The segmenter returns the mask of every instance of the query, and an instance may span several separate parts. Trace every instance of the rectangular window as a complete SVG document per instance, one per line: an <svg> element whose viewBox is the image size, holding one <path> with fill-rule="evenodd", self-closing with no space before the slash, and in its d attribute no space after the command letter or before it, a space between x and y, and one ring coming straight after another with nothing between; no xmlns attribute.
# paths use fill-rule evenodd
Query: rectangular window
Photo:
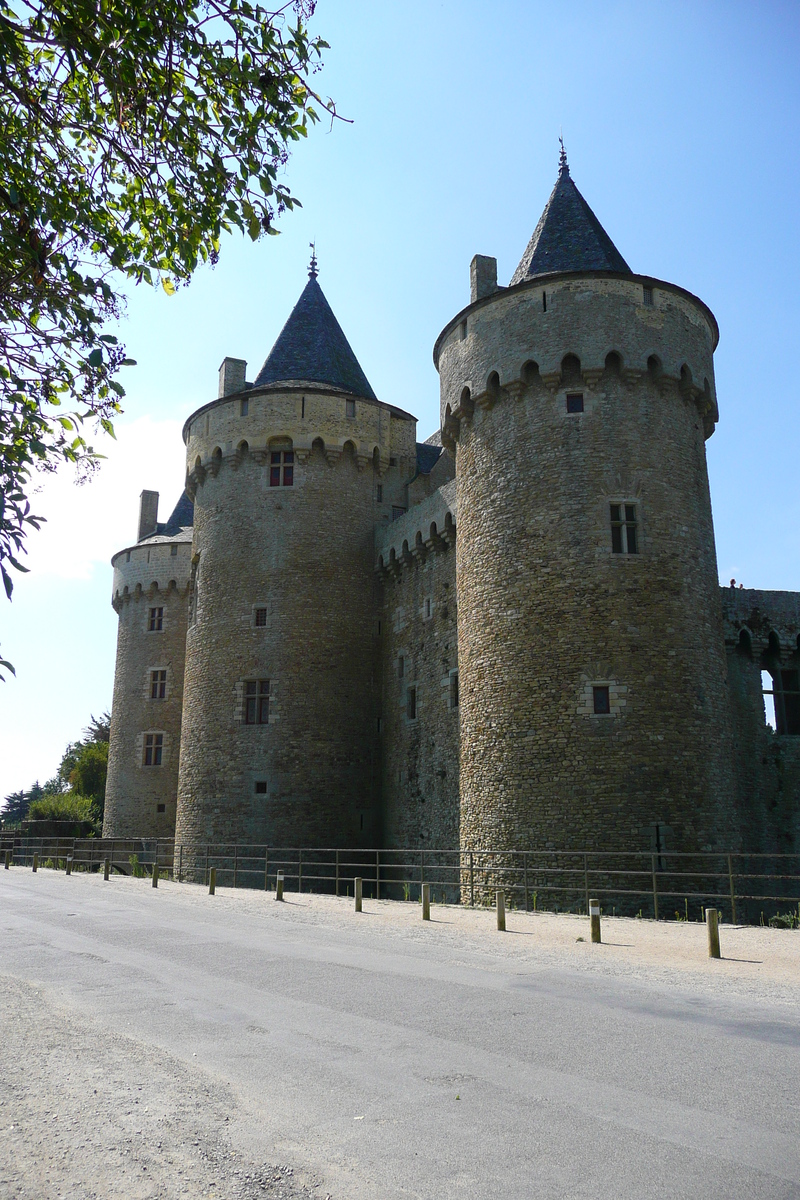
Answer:
<svg viewBox="0 0 800 1200"><path fill-rule="evenodd" d="M584 398L583 394L567 394L566 399L566 409L568 413L580 413L584 412Z"/></svg>
<svg viewBox="0 0 800 1200"><path fill-rule="evenodd" d="M146 733L144 743L144 766L160 766L162 762L163 748L163 733Z"/></svg>
<svg viewBox="0 0 800 1200"><path fill-rule="evenodd" d="M542 306L543 312L547 313L547 298L546 291L543 291L542 296Z"/></svg>
<svg viewBox="0 0 800 1200"><path fill-rule="evenodd" d="M394 457L390 457L389 461L389 465L392 466L396 466L397 464L397 459Z"/></svg>
<svg viewBox="0 0 800 1200"><path fill-rule="evenodd" d="M249 725L262 724L269 724L269 707L270 685L269 679L245 682L245 700L244 723Z"/></svg>
<svg viewBox="0 0 800 1200"><path fill-rule="evenodd" d="M403 678L405 673L405 660L404 656L400 655L397 660L398 674L398 678Z"/></svg>
<svg viewBox="0 0 800 1200"><path fill-rule="evenodd" d="M177 556L178 552L178 547L176 544L172 544L170 552L172 557L173 557Z"/></svg>
<svg viewBox="0 0 800 1200"><path fill-rule="evenodd" d="M131 552L127 550L126 555L126 563L130 562L131 558Z"/></svg>
<svg viewBox="0 0 800 1200"><path fill-rule="evenodd" d="M452 709L459 707L459 674L457 669L449 672L449 707Z"/></svg>
<svg viewBox="0 0 800 1200"><path fill-rule="evenodd" d="M643 302L645 306L653 306L653 287L643 286Z"/></svg>
<svg viewBox="0 0 800 1200"><path fill-rule="evenodd" d="M166 680L167 674L166 670L153 670L150 674L150 681L151 685L150 692L151 699L165 699L166 691Z"/></svg>
<svg viewBox="0 0 800 1200"><path fill-rule="evenodd" d="M346 418L354 418L356 414L355 400L346 399Z"/></svg>
<svg viewBox="0 0 800 1200"><path fill-rule="evenodd" d="M376 499L378 503L383 503L383 488L382 484L378 484L376 488Z"/></svg>
<svg viewBox="0 0 800 1200"><path fill-rule="evenodd" d="M609 687L606 685L593 686L593 695L594 713L597 715L610 715L610 702Z"/></svg>
<svg viewBox="0 0 800 1200"><path fill-rule="evenodd" d="M148 631L163 631L163 607L151 607L149 610Z"/></svg>
<svg viewBox="0 0 800 1200"><path fill-rule="evenodd" d="M243 398L240 402L240 415L243 417L247 416L249 411L249 398Z"/></svg>
<svg viewBox="0 0 800 1200"><path fill-rule="evenodd" d="M460 324L460 339L464 341L467 337L467 321L465 318Z"/></svg>
<svg viewBox="0 0 800 1200"><path fill-rule="evenodd" d="M417 714L417 692L416 687L411 687L407 689L407 699L406 714L409 721L416 720Z"/></svg>
<svg viewBox="0 0 800 1200"><path fill-rule="evenodd" d="M303 396L301 402L301 419L304 419L305 415L305 396Z"/></svg>
<svg viewBox="0 0 800 1200"><path fill-rule="evenodd" d="M405 515L406 509L403 507L392 505L392 521L394 521Z"/></svg>
<svg viewBox="0 0 800 1200"><path fill-rule="evenodd" d="M267 780L256 780L254 786L255 794L260 795L267 795Z"/></svg>
<svg viewBox="0 0 800 1200"><path fill-rule="evenodd" d="M270 455L270 474L269 483L270 487L293 486L294 452L290 451L272 451Z"/></svg>
<svg viewBox="0 0 800 1200"><path fill-rule="evenodd" d="M610 512L612 543L612 552L618 554L638 554L638 536L637 532L638 524L635 504L610 504Z"/></svg>
<svg viewBox="0 0 800 1200"><path fill-rule="evenodd" d="M166 805L163 803L159 803L157 806L157 813L162 814L160 813L165 813L166 809Z"/></svg>
<svg viewBox="0 0 800 1200"><path fill-rule="evenodd" d="M266 627L267 623L267 607L257 607L254 611L254 623L256 627Z"/></svg>

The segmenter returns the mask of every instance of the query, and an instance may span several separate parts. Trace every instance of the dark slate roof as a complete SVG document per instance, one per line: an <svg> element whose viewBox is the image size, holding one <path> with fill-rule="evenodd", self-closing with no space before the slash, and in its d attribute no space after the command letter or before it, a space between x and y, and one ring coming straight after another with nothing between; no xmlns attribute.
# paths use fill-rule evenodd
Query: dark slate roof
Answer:
<svg viewBox="0 0 800 1200"><path fill-rule="evenodd" d="M183 528L193 526L193 503L184 492L178 501L172 513L166 523L158 523L157 530L159 535L174 536Z"/></svg>
<svg viewBox="0 0 800 1200"><path fill-rule="evenodd" d="M323 383L361 397L377 399L313 273L301 296L289 317L255 381L254 387L270 384L294 382Z"/></svg>
<svg viewBox="0 0 800 1200"><path fill-rule="evenodd" d="M630 273L630 269L570 177L566 156L562 153L559 177L523 256L510 282L512 286L539 275L557 272L604 271Z"/></svg>
<svg viewBox="0 0 800 1200"><path fill-rule="evenodd" d="M429 474L442 452L442 446L431 445L429 441L422 443L416 442L416 458L418 471L423 474Z"/></svg>

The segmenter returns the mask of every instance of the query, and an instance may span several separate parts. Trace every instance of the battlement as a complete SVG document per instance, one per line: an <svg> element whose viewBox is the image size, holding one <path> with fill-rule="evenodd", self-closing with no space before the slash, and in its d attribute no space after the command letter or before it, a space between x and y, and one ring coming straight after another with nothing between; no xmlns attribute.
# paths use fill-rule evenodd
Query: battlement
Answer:
<svg viewBox="0 0 800 1200"><path fill-rule="evenodd" d="M389 525L377 527L375 539L376 571L382 575L400 571L403 566L454 545L456 532L456 481L452 480Z"/></svg>
<svg viewBox="0 0 800 1200"><path fill-rule="evenodd" d="M770 647L770 642L776 639L782 652L792 653L800 650L800 593L796 592L738 588L730 586L720 588L725 637L727 645L739 645L756 654L765 653Z"/></svg>
<svg viewBox="0 0 800 1200"><path fill-rule="evenodd" d="M188 586L191 574L192 532L188 529L172 537L157 535L118 552L111 560L114 571L112 590L112 604L117 612L132 599L151 598L157 594L185 590Z"/></svg>

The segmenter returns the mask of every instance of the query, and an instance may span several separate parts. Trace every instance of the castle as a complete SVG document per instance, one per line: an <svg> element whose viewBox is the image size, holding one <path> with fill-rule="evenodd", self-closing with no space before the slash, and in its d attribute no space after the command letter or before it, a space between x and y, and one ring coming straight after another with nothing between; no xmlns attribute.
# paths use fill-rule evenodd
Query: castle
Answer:
<svg viewBox="0 0 800 1200"><path fill-rule="evenodd" d="M323 294L313 256L307 285L253 383L242 360L224 359L217 396L185 421L186 490L166 523L158 522L158 493L143 491L137 540L114 556L113 602L119 625L104 833L108 836L174 836L186 847L223 842L316 847L702 849L791 850L800 831L800 594L719 587L705 449L718 417L713 360L719 328L706 304L679 286L632 272L575 185L562 150L558 180L509 286L498 286L495 258L472 260L470 302L439 334L433 352L441 383L441 431L419 444L413 415L377 399Z"/></svg>

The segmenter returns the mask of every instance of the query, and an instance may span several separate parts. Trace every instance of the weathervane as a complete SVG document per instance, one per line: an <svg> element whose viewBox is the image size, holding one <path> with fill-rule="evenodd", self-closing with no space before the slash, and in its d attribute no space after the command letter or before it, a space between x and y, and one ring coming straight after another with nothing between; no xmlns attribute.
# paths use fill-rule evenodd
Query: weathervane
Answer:
<svg viewBox="0 0 800 1200"><path fill-rule="evenodd" d="M318 267L315 249L315 240L308 244L312 250L308 274L310 279L316 279L318 274Z"/></svg>
<svg viewBox="0 0 800 1200"><path fill-rule="evenodd" d="M560 147L559 164L559 174L564 174L569 175L569 168L563 138L560 133L559 138Z"/></svg>

